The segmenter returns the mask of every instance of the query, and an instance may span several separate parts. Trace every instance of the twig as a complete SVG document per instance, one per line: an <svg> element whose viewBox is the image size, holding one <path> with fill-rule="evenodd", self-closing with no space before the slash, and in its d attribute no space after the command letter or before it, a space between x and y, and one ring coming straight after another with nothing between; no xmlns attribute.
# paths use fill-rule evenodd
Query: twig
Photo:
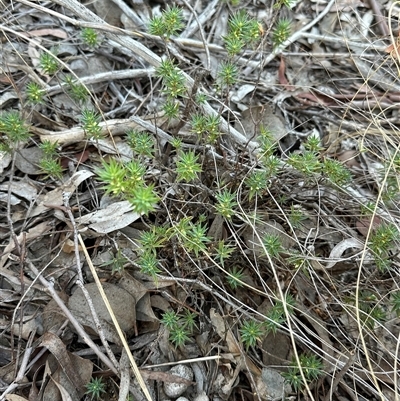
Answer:
<svg viewBox="0 0 400 401"><path fill-rule="evenodd" d="M75 318L69 310L63 301L55 290L53 284L45 279L38 270L32 262L27 258L26 262L30 270L37 276L47 292L50 294L65 315L69 320L75 329L78 334L83 340L95 353L104 364L118 376L118 372L117 370L109 358L105 354L101 352L96 344L92 341L90 337L85 331L81 325Z"/></svg>
<svg viewBox="0 0 400 401"><path fill-rule="evenodd" d="M340 370L336 375L333 381L332 382L330 391L326 396L324 400L325 401L330 401L332 396L335 391L336 388L343 378L346 373L353 364L355 359L355 353L351 354L350 355L346 363Z"/></svg>
<svg viewBox="0 0 400 401"><path fill-rule="evenodd" d="M210 53L208 48L207 41L204 34L204 29L203 31L202 25L195 11L191 5L186 0L182 0L186 6L192 13L193 14L196 21L197 22L200 33L201 38L203 42L205 51L206 52L207 66L206 68L209 72L211 69L211 62Z"/></svg>
<svg viewBox="0 0 400 401"><path fill-rule="evenodd" d="M72 195L69 193L63 193L63 199L66 212L69 218L73 228L73 233L76 267L78 275L78 279L76 282L83 294L89 307L93 320L95 324L101 341L110 359L113 363L117 369L119 365L118 362L110 347L106 338L99 319L96 309L95 309L91 298L84 284L83 274L82 273L79 249L78 235L79 235L75 220L69 205L69 197Z"/></svg>
<svg viewBox="0 0 400 401"><path fill-rule="evenodd" d="M88 85L101 82L108 82L112 80L117 80L132 79L148 77L149 78L153 77L156 69L150 68L145 69L123 70L109 71L101 73L80 78L80 82L85 85ZM64 90L62 89L69 84L64 83L62 84L55 85L46 89L46 93L50 95L54 95Z"/></svg>
<svg viewBox="0 0 400 401"><path fill-rule="evenodd" d="M341 42L347 46L352 47L364 49L373 50L380 52L384 52L387 46L378 45L374 45L370 43L351 41L344 37L339 37L309 33L303 33L301 37L312 39L328 42L336 43Z"/></svg>
<svg viewBox="0 0 400 401"><path fill-rule="evenodd" d="M382 35L385 36L389 36L390 34L386 19L382 14L381 9L381 5L375 0L370 0L368 1L373 12L378 25Z"/></svg>
<svg viewBox="0 0 400 401"><path fill-rule="evenodd" d="M129 18L130 18L137 28L141 29L145 27L143 22L127 3L126 3L122 0L111 0L116 6L120 8L123 13Z"/></svg>
<svg viewBox="0 0 400 401"><path fill-rule="evenodd" d="M23 358L21 362L21 364L17 374L14 380L5 390L1 395L0 397L0 401L4 400L5 396L9 394L19 386L19 382L25 377L27 365L32 352L33 352L33 347L31 347L31 343L33 342L34 337L36 334L36 330L35 330L30 333L29 341L28 339L28 345L25 350Z"/></svg>
<svg viewBox="0 0 400 401"><path fill-rule="evenodd" d="M200 23L200 26L210 20L210 19L215 12L217 6L220 2L220 0L214 0L210 3L209 3L200 16L198 16L197 21L192 22L181 34L180 36L183 38L188 38L192 36L196 31L198 28Z"/></svg>
<svg viewBox="0 0 400 401"><path fill-rule="evenodd" d="M144 380L133 357L126 340L109 302L99 279L95 268L91 260L81 236L78 233L78 239L84 253L87 262L95 280L96 284L104 302L109 313L115 328L120 338L124 348L128 356L132 368L139 385L145 396L148 401L152 401L151 396Z"/></svg>

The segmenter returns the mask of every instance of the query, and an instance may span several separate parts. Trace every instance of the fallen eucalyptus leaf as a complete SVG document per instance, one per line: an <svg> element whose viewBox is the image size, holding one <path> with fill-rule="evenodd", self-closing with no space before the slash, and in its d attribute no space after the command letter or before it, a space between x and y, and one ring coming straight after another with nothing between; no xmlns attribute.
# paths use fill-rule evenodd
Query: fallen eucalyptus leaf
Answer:
<svg viewBox="0 0 400 401"><path fill-rule="evenodd" d="M364 248L364 244L359 240L355 238L351 237L344 240L337 244L332 250L330 254L329 259L337 259L327 263L326 268L331 268L337 264L335 263L337 263L343 260L341 257L346 250L351 248L362 249Z"/></svg>
<svg viewBox="0 0 400 401"><path fill-rule="evenodd" d="M124 228L140 218L141 214L133 211L132 205L127 201L121 201L110 204L105 208L88 214L76 220L78 224L84 225L98 233L105 234Z"/></svg>

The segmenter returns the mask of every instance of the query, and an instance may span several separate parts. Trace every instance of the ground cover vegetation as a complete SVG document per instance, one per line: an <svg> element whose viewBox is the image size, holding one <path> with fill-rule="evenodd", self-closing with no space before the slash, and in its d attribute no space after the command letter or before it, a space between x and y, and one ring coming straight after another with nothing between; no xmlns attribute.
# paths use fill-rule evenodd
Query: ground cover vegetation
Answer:
<svg viewBox="0 0 400 401"><path fill-rule="evenodd" d="M23 0L1 4L0 127L0 351L0 400L79 400L174 400L183 394L186 400L397 400L400 311L399 264L399 152L398 17L400 9L396 2L338 2L316 3L309 1L246 2L229 0L126 3L112 0L85 4L70 0L41 4ZM183 366L192 373L186 376L171 369ZM174 394L171 384L181 388Z"/></svg>

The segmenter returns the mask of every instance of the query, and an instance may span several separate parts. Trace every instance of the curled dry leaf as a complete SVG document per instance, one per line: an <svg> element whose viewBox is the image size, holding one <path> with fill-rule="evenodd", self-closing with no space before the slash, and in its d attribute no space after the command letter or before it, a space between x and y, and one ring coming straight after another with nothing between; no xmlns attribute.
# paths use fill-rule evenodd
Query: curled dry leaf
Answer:
<svg viewBox="0 0 400 401"><path fill-rule="evenodd" d="M50 375L53 380L48 382L44 393L49 393L53 395L57 394L55 387L60 391L60 385L66 393L61 395L64 401L67 393L74 400L80 399L86 393L85 384L89 382L92 372L93 366L92 362L87 359L82 358L68 351L65 345L59 337L50 332L46 332L42 337L41 346L45 347L50 351L51 355L48 359L46 364ZM55 396L53 400L59 397Z"/></svg>
<svg viewBox="0 0 400 401"><path fill-rule="evenodd" d="M5 400L10 401L28 401L27 399L18 395L14 394L8 394L5 396Z"/></svg>
<svg viewBox="0 0 400 401"><path fill-rule="evenodd" d="M331 268L337 264L338 262L343 260L341 257L346 250L351 248L362 249L364 248L364 244L359 240L355 238L347 238L336 245L332 250L330 254L329 259L333 259L333 260L327 263L326 268Z"/></svg>
<svg viewBox="0 0 400 401"><path fill-rule="evenodd" d="M51 225L47 221L39 224L33 227L26 232L21 233L17 238L18 242L20 245L23 241L27 243L39 237L51 229ZM0 261L0 267L1 269L13 250L15 249L15 244L14 239L11 239L9 243L5 248L2 254Z"/></svg>
<svg viewBox="0 0 400 401"><path fill-rule="evenodd" d="M87 170L80 170L72 175L64 184L49 192L46 195L39 197L38 204L35 208L33 208L29 215L30 218L40 215L51 208L55 206L62 206L64 202L63 199L63 193L74 193L79 185L84 181L95 174ZM19 219L26 218L26 213L24 213Z"/></svg>

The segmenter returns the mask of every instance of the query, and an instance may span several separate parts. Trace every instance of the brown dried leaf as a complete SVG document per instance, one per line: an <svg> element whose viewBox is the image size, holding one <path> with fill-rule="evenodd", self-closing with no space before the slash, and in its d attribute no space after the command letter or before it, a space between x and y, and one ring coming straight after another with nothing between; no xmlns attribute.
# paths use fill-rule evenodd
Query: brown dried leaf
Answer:
<svg viewBox="0 0 400 401"><path fill-rule="evenodd" d="M378 227L382 222L381 218L377 216L374 216L371 223L371 218L369 217L365 217L361 219L356 222L356 227L359 232L365 237L367 237L370 230L370 226L372 231Z"/></svg>
<svg viewBox="0 0 400 401"><path fill-rule="evenodd" d="M37 37L42 36L52 36L63 39L67 39L68 37L68 33L61 29L39 29L37 30L32 30L27 33L31 36Z"/></svg>
<svg viewBox="0 0 400 401"><path fill-rule="evenodd" d="M51 225L47 222L43 222L28 230L28 232L21 233L17 238L17 239L20 244L24 241L27 243L43 235L43 234L51 229ZM15 244L12 238L9 243L4 250L0 262L0 267L1 269L11 253L15 248Z"/></svg>
<svg viewBox="0 0 400 401"><path fill-rule="evenodd" d="M6 400L9 401L28 401L27 399L18 395L14 394L7 394L5 397Z"/></svg>
<svg viewBox="0 0 400 401"><path fill-rule="evenodd" d="M61 379L65 382L61 384L66 388L71 387L77 394L79 399L84 395L86 390L85 387L86 383L89 382L92 372L93 364L89 361L71 353L67 350L65 345L59 337L52 333L46 332L42 338L41 345L47 348L55 358L58 364L61 369L59 374Z"/></svg>
<svg viewBox="0 0 400 401"><path fill-rule="evenodd" d="M133 295L124 289L114 284L108 283L103 283L103 288L111 307L122 330L129 333L136 327L136 301ZM91 298L101 324L106 339L119 344L120 340L112 321L111 317L100 293L95 283L85 284L85 287ZM92 334L97 335L97 327L93 320L89 306L82 291L78 288L69 299L68 306L71 311L80 323L90 329Z"/></svg>

